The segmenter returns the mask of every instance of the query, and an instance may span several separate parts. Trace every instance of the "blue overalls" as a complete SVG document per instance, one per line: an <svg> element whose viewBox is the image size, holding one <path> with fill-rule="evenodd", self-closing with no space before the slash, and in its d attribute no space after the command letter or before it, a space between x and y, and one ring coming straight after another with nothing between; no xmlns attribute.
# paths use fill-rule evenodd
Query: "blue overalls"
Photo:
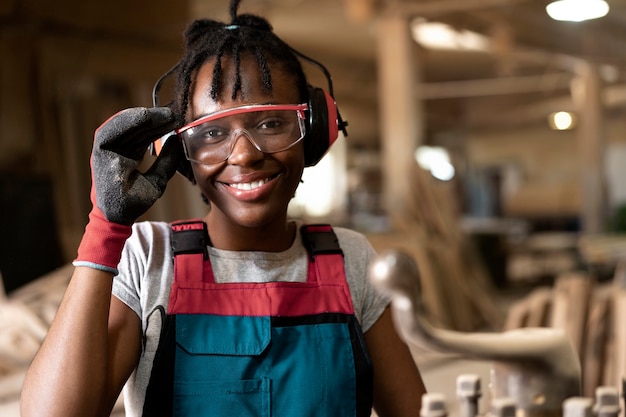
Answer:
<svg viewBox="0 0 626 417"><path fill-rule="evenodd" d="M370 416L372 403L372 367L360 326L356 320L343 265L343 255L332 228L327 225L307 225L302 227L301 234L309 255L307 282L230 283L216 283L207 251L209 241L205 222L195 220L172 224L172 247L174 255L174 277L167 314L146 395L143 416L214 416L321 417Z"/></svg>

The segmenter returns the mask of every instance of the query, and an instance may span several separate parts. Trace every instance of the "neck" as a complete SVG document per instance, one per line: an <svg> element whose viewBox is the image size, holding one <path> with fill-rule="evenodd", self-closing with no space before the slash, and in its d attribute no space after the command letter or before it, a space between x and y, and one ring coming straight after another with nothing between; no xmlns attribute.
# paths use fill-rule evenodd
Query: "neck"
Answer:
<svg viewBox="0 0 626 417"><path fill-rule="evenodd" d="M235 225L216 216L212 216L208 214L205 219L207 223L212 246L219 249L238 251L255 251L278 252L286 250L291 246L296 234L296 226L294 222L288 222L286 219L278 224L274 223L266 225L251 227L239 225Z"/></svg>

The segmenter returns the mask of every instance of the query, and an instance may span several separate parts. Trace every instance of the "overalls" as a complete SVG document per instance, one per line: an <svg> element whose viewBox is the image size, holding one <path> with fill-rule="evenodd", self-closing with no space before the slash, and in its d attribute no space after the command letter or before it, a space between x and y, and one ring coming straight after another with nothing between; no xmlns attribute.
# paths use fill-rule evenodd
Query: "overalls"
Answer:
<svg viewBox="0 0 626 417"><path fill-rule="evenodd" d="M356 320L344 269L343 256L332 228L326 225L304 225L300 231L310 259L306 282L216 283L207 251L209 241L206 226L202 221L176 222L172 226L172 247L174 255L174 280L171 290L167 314L146 395L143 416L216 416L321 417L370 416L372 403L372 367L360 326Z"/></svg>

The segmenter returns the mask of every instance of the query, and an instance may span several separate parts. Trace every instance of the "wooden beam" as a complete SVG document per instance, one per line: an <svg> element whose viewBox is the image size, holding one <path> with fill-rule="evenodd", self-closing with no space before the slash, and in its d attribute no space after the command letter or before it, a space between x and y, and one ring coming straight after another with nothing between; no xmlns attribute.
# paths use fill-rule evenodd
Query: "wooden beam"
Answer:
<svg viewBox="0 0 626 417"><path fill-rule="evenodd" d="M385 8L385 12L393 14L401 14L407 16L413 16L418 15L423 16L444 14L445 13L468 12L494 7L498 7L511 6L519 3L528 2L528 0L430 0L432 1L412 2L397 2L399 1L390 2Z"/></svg>
<svg viewBox="0 0 626 417"><path fill-rule="evenodd" d="M411 187L409 178L416 161L412 155L422 140L423 132L423 117L420 106L421 101L416 98L415 89L419 68L414 49L416 44L411 39L408 20L402 17L388 16L379 19L377 23L378 47L377 57L378 63L381 131L380 135L382 154L383 193L384 207L392 220L402 216Z"/></svg>
<svg viewBox="0 0 626 417"><path fill-rule="evenodd" d="M572 89L572 97L577 109L579 119L578 138L582 203L580 215L583 233L598 233L604 231L607 205L606 191L606 181L604 171L604 136L603 117L602 84L597 65L590 64L581 64L580 75Z"/></svg>
<svg viewBox="0 0 626 417"><path fill-rule="evenodd" d="M369 21L373 18L376 12L375 4L375 0L343 0L346 15L350 21L357 23L361 23Z"/></svg>
<svg viewBox="0 0 626 417"><path fill-rule="evenodd" d="M524 76L516 76L486 79L455 81L432 83L424 83L420 85L419 90L420 97L425 100L449 98L454 98L522 94L533 92L552 91L562 89L569 89L572 78L572 75L564 72L556 72L558 73Z"/></svg>

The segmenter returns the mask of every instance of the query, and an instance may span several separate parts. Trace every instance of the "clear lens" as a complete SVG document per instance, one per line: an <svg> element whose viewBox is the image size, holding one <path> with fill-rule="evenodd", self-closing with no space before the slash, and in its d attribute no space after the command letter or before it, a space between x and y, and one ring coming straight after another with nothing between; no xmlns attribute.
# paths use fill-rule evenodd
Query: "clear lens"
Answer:
<svg viewBox="0 0 626 417"><path fill-rule="evenodd" d="M275 153L288 149L302 139L305 133L304 120L304 110L307 105L274 106L270 104L260 106L249 106L232 109L206 116L193 122L182 128L178 132L183 142L187 158L192 161L208 165L222 162L228 158L237 140L243 135L259 150L265 153Z"/></svg>

